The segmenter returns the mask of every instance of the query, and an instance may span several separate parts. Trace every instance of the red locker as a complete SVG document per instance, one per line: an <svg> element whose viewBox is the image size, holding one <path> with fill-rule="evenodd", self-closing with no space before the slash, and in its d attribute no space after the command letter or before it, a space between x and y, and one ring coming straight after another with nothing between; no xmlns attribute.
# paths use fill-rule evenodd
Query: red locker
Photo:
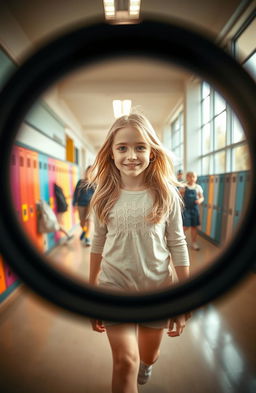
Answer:
<svg viewBox="0 0 256 393"><path fill-rule="evenodd" d="M28 210L28 214L29 218L28 221L29 237L32 243L35 245L37 244L37 238L36 234L37 230L36 211L35 199L34 184L34 174L33 163L34 165L33 158L34 158L31 151L27 149L25 149L25 163L26 183L27 192Z"/></svg>
<svg viewBox="0 0 256 393"><path fill-rule="evenodd" d="M10 177L11 191L14 209L15 209L18 218L21 222L21 207L20 190L20 186L19 165L19 154L17 146L14 146L11 154L11 158Z"/></svg>

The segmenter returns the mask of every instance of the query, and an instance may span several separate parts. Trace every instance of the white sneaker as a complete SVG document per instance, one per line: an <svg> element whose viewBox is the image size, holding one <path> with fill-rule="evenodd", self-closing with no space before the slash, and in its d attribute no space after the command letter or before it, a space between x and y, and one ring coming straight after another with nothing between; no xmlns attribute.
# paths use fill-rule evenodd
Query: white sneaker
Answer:
<svg viewBox="0 0 256 393"><path fill-rule="evenodd" d="M201 249L200 248L199 245L195 242L192 243L192 248L197 251Z"/></svg>
<svg viewBox="0 0 256 393"><path fill-rule="evenodd" d="M152 370L153 366L151 365L147 365L142 362L141 361L140 366L137 380L138 384L142 385L146 383L150 377L152 373Z"/></svg>

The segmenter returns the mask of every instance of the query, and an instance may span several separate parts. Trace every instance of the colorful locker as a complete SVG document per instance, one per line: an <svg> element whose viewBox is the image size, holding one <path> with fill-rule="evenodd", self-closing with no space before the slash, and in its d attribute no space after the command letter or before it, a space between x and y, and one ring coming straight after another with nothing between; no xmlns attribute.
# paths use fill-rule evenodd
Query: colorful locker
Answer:
<svg viewBox="0 0 256 393"><path fill-rule="evenodd" d="M212 210L211 229L210 236L215 242L216 238L216 232L217 216L218 202L219 184L219 177L220 176L216 175L214 177L214 188L213 205Z"/></svg>
<svg viewBox="0 0 256 393"><path fill-rule="evenodd" d="M3 262L5 274L5 280L7 288L9 287L18 280L18 278L15 273L11 270L10 266L5 261Z"/></svg>
<svg viewBox="0 0 256 393"><path fill-rule="evenodd" d="M18 145L17 150L18 148L19 166L19 171L20 189L21 217L21 223L28 235L30 234L29 218L29 214L28 191L26 186L27 180L26 159L26 150Z"/></svg>
<svg viewBox="0 0 256 393"><path fill-rule="evenodd" d="M56 212L55 200L54 193L54 184L56 183L56 179L55 162L56 160L52 158L48 158L48 169L49 187L49 203L52 209Z"/></svg>
<svg viewBox="0 0 256 393"><path fill-rule="evenodd" d="M214 176L210 175L212 176L209 176L209 180L208 197L208 210L207 215L206 230L206 234L209 236L211 236L211 223L213 210L214 192Z"/></svg>
<svg viewBox="0 0 256 393"><path fill-rule="evenodd" d="M26 179L27 196L28 204L28 212L29 218L28 222L29 232L29 237L32 243L35 245L37 244L37 225L36 208L35 201L34 180L33 157L32 153L29 149L25 149L25 157Z"/></svg>
<svg viewBox="0 0 256 393"><path fill-rule="evenodd" d="M62 187L66 200L68 204L68 210L63 214L63 218L64 226L67 231L71 228L72 224L71 222L70 203L70 191L69 172L69 164L67 163L62 162L61 164L62 168L62 182L60 186Z"/></svg>
<svg viewBox="0 0 256 393"><path fill-rule="evenodd" d="M224 177L224 187L223 206L222 216L221 227L221 242L222 244L226 242L227 228L228 217L229 211L229 194L230 192L231 174L225 174Z"/></svg>
<svg viewBox="0 0 256 393"><path fill-rule="evenodd" d="M209 181L209 177L207 176L202 176L198 182L201 186L203 190L204 200L204 201L202 204L202 209L201 226L201 230L204 234L206 231L207 218L208 210L208 193Z"/></svg>
<svg viewBox="0 0 256 393"><path fill-rule="evenodd" d="M251 173L250 171L246 171L245 174L245 181L244 198L243 208L242 211L245 208L249 200L250 196L250 181Z"/></svg>
<svg viewBox="0 0 256 393"><path fill-rule="evenodd" d="M40 152L38 156L39 162L39 175L40 195L40 199L41 199L49 203L49 190L48 169L48 157L41 153ZM52 236L46 235L44 235L44 251L48 250L51 246L52 240L51 241Z"/></svg>
<svg viewBox="0 0 256 393"><path fill-rule="evenodd" d="M72 197L71 202L72 202L74 191L77 183L79 179L78 175L78 171L79 172L77 167L73 165L72 168ZM72 225L77 225L79 222L78 212L77 209L73 208L73 205L72 208L72 217L73 215L72 221Z"/></svg>
<svg viewBox="0 0 256 393"><path fill-rule="evenodd" d="M54 190L54 184L57 183L56 178L56 168L57 168L56 164L56 160L53 158L48 158L48 168L49 188L49 203L51 207L57 216L55 199ZM53 235L53 239L51 239L51 246L52 246L56 245L59 240L61 236L61 232L55 232ZM54 240L54 245L53 243Z"/></svg>
<svg viewBox="0 0 256 393"><path fill-rule="evenodd" d="M21 206L20 191L19 160L19 155L17 146L14 146L11 155L11 159L10 178L11 190L14 208L16 212L18 218L21 223Z"/></svg>
<svg viewBox="0 0 256 393"><path fill-rule="evenodd" d="M74 226L75 224L75 217L73 213L73 209L72 202L74 189L73 186L73 180L74 172L73 170L74 166L70 164L69 165L69 187L70 193L69 191L70 196L69 201L69 208L71 219L71 226Z"/></svg>
<svg viewBox="0 0 256 393"><path fill-rule="evenodd" d="M237 184L237 176L235 173L231 173L230 176L230 189L229 193L228 212L227 220L226 237L226 241L230 240L232 236L233 230L234 213L235 207L236 192Z"/></svg>
<svg viewBox="0 0 256 393"><path fill-rule="evenodd" d="M243 171L244 172L238 172L237 175L237 183L236 194L234 210L234 218L233 223L234 229L236 228L241 218L242 213L245 206L245 191L246 187L248 190L248 184L246 184L246 182L247 172Z"/></svg>
<svg viewBox="0 0 256 393"><path fill-rule="evenodd" d="M65 196L67 201L67 185L66 187L67 180L66 169L66 165L69 165L61 161L56 161L57 170L56 177L56 184L61 187ZM56 214L60 223L63 228L67 231L71 228L68 224L68 220L67 215L69 211L62 213L57 213L57 211L56 210ZM58 241L61 237L65 237L65 236L61 231L58 235Z"/></svg>
<svg viewBox="0 0 256 393"><path fill-rule="evenodd" d="M223 174L217 176L219 185L218 184L217 202L217 206L216 225L216 230L215 234L214 239L218 244L221 242L222 224L223 204L224 197L224 193L225 175Z"/></svg>
<svg viewBox="0 0 256 393"><path fill-rule="evenodd" d="M33 186L34 198L34 202L35 216L36 214L36 204L40 199L40 194L39 173L39 164L38 153L34 151L31 151L32 168L33 176ZM35 236L37 248L38 247L42 252L44 247L44 242L43 235L37 231L37 218L36 221L36 232Z"/></svg>
<svg viewBox="0 0 256 393"><path fill-rule="evenodd" d="M65 163L65 182L64 193L66 197L66 200L68 204L68 209L66 213L66 218L67 228L69 231L72 227L72 192L70 176L70 170L71 164Z"/></svg>
<svg viewBox="0 0 256 393"><path fill-rule="evenodd" d="M6 289L6 285L4 269L4 265L2 256L0 256L0 294L4 292Z"/></svg>

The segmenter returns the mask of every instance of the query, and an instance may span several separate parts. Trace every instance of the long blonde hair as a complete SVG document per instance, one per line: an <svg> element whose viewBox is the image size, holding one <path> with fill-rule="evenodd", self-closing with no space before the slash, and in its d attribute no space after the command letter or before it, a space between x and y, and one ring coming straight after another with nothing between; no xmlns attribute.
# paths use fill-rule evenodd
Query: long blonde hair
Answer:
<svg viewBox="0 0 256 393"><path fill-rule="evenodd" d="M96 190L90 202L90 206L95 212L102 223L107 223L110 211L118 199L120 194L121 186L121 178L119 170L116 167L112 155L112 147L114 138L118 130L129 126L138 130L151 147L151 154L152 158L149 165L145 170L145 186L148 187L153 197L153 203L152 210L145 219L152 224L159 222L163 216L168 215L171 205L173 192L171 192L170 185L178 186L180 184L175 177L172 159L162 145L153 128L149 121L144 115L136 113L131 113L130 115L121 117L116 120L109 131L104 143L97 155L93 165L90 169L89 180L90 184L96 185Z"/></svg>

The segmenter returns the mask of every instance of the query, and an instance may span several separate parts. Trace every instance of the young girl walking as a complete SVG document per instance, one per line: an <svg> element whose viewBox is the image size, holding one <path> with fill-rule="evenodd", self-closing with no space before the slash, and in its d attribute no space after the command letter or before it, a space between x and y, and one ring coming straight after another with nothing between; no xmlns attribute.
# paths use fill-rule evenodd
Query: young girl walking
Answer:
<svg viewBox="0 0 256 393"><path fill-rule="evenodd" d="M180 281L189 278L189 258L182 224L181 203L176 187L178 183L174 174L172 163L160 142L152 126L144 115L133 113L116 120L109 132L105 142L99 152L90 172L90 182L97 185L91 201L91 207L94 211L94 233L91 250L89 283L113 291L136 293L158 290L171 286L175 276ZM170 337L179 336L185 327L186 316L182 315L169 320L135 324L131 323L121 323L95 320L91 321L93 330L100 332L106 331L111 347L113 359L112 393L138 393L137 383L142 384L146 383L152 372L152 366L159 357L161 340L165 327ZM170 256L175 267L175 273L171 270Z"/></svg>

